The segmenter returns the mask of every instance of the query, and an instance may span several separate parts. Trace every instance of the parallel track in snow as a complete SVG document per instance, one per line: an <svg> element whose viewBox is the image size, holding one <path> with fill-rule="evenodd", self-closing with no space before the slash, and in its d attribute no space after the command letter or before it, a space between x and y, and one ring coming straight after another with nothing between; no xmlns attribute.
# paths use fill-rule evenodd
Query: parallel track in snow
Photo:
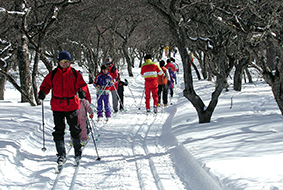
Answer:
<svg viewBox="0 0 283 190"><path fill-rule="evenodd" d="M158 144L158 140L156 136L160 129L160 125L155 122L163 119L162 114L153 115L149 113L145 118L141 124L139 124L139 127L134 136L132 144L132 151L134 156L138 156L141 158L136 160L136 168L138 178L140 185L140 189L155 189L154 186L159 190L165 190L164 185L161 179L160 173L158 173L158 167L167 167L162 165L162 163L154 163L154 157L158 157L158 160L160 160L163 154L159 150ZM153 148L155 152L151 152L149 147ZM151 172L151 177L148 173L149 169ZM170 173L166 175L174 175Z"/></svg>

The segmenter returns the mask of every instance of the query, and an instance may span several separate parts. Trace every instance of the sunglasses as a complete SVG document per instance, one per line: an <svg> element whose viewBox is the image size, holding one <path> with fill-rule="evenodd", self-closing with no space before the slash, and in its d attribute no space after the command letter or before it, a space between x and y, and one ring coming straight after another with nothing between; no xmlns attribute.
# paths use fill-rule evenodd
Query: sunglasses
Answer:
<svg viewBox="0 0 283 190"><path fill-rule="evenodd" d="M59 61L62 63L67 63L71 61L64 59Z"/></svg>

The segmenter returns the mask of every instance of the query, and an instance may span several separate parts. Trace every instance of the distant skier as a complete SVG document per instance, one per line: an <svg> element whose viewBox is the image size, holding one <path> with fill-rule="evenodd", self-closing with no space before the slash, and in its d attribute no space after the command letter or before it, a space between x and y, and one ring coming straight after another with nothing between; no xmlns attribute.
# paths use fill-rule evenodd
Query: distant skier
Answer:
<svg viewBox="0 0 283 190"><path fill-rule="evenodd" d="M125 78L125 82L121 81L120 76L118 79L118 86L117 90L121 103L120 101L120 105L119 107L120 111L124 110L124 86L127 86L128 84L128 82Z"/></svg>
<svg viewBox="0 0 283 190"><path fill-rule="evenodd" d="M99 121L103 116L103 104L104 102L105 115L107 119L111 117L111 110L109 106L109 91L111 86L113 86L113 80L111 76L109 75L108 70L109 70L107 66L106 65L102 65L101 68L101 72L95 77L94 86L96 87L97 91L97 116Z"/></svg>
<svg viewBox="0 0 283 190"><path fill-rule="evenodd" d="M160 106L161 100L161 96L163 101L164 107L166 107L168 102L167 87L167 85L170 85L170 76L167 68L164 67L165 63L165 61L161 60L159 63L160 66L162 70L165 75L160 76L160 75L157 76L158 86L158 107Z"/></svg>
<svg viewBox="0 0 283 190"><path fill-rule="evenodd" d="M154 113L157 113L158 99L158 90L157 75L164 75L163 71L162 70L159 65L151 60L152 58L150 54L148 54L144 57L145 63L142 64L141 69L141 74L144 76L145 80L145 98L146 108L147 112L150 112L150 104L151 92L152 94L152 95L154 103Z"/></svg>
<svg viewBox="0 0 283 190"><path fill-rule="evenodd" d="M112 103L113 109L115 113L118 112L118 97L116 93L117 87L118 74L118 70L114 65L111 57L107 57L105 61L106 66L108 66L109 71L108 71L110 76L111 76L114 82L114 85L110 87L110 90L112 98Z"/></svg>
<svg viewBox="0 0 283 190"><path fill-rule="evenodd" d="M170 76L170 83L171 84L167 85L170 92L170 98L172 98L174 94L174 83L177 84L176 77L176 73L177 69L176 68L172 63L170 59L167 59L167 63L165 67L167 68Z"/></svg>

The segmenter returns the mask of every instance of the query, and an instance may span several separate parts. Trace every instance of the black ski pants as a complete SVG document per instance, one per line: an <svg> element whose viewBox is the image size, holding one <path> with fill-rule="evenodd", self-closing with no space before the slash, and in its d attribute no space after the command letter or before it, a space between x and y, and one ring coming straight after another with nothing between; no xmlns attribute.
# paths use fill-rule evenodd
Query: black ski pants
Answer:
<svg viewBox="0 0 283 190"><path fill-rule="evenodd" d="M158 103L161 103L161 97L162 95L163 104L167 104L168 102L167 87L167 85L158 85Z"/></svg>
<svg viewBox="0 0 283 190"><path fill-rule="evenodd" d="M56 142L60 141L64 141L65 127L66 127L65 120L66 119L69 126L69 128L71 135L73 139L80 139L80 135L81 129L78 123L78 111L76 110L74 111L63 112L59 111L53 111L53 117L55 126L54 129L55 131L52 133L54 141Z"/></svg>

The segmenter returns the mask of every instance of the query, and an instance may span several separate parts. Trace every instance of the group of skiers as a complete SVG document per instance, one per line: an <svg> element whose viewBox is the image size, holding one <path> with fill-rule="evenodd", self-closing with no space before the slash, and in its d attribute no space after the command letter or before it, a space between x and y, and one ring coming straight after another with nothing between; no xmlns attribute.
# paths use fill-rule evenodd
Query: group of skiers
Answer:
<svg viewBox="0 0 283 190"><path fill-rule="evenodd" d="M150 106L150 101L151 95L152 93L153 101L153 109L154 113L157 113L157 107L161 107L161 97L162 97L163 104L165 108L166 107L168 103L168 90L170 90L170 98L174 97L173 96L174 83L177 84L177 81L176 74L179 70L179 68L177 64L176 63L174 58L167 59L167 63L165 66L165 62L166 61L162 60L158 64L152 61L152 56L148 53L144 58L145 63L141 65L141 73L145 79L145 101L147 113L151 111Z"/></svg>
<svg viewBox="0 0 283 190"><path fill-rule="evenodd" d="M63 51L58 54L58 66L47 75L42 82L38 96L39 99L44 100L47 94L52 90L51 105L51 109L53 112L54 127L53 138L56 147L58 168L63 166L66 161L66 152L64 140L65 128L66 127L65 120L67 121L72 139L71 143L74 148L75 156L75 164L78 164L82 153L82 146L84 146L87 141L87 112L92 120L94 113L90 105L91 103L91 96L87 85L80 72L71 67L71 57L70 53L66 51ZM170 96L173 96L174 83L177 84L176 75L178 68L173 58L167 60L167 65L162 59L159 64L159 65L151 60L151 55L147 54L144 58L145 62L141 67L141 73L145 79L145 96L146 108L149 113L150 109L150 94L151 92L154 100L154 112L157 113L157 108L161 103L161 95L165 107L168 104L167 95L167 89L170 89ZM96 76L93 84L97 90L97 116L99 121L103 116L103 103L104 105L104 113L107 120L111 117L111 109L109 106L109 94L111 93L114 113L118 112L118 104L120 103L119 110L124 110L123 86L128 86L128 82L125 78L125 82L121 81L118 70L114 65L111 57L107 57L104 63L101 67L100 73Z"/></svg>

